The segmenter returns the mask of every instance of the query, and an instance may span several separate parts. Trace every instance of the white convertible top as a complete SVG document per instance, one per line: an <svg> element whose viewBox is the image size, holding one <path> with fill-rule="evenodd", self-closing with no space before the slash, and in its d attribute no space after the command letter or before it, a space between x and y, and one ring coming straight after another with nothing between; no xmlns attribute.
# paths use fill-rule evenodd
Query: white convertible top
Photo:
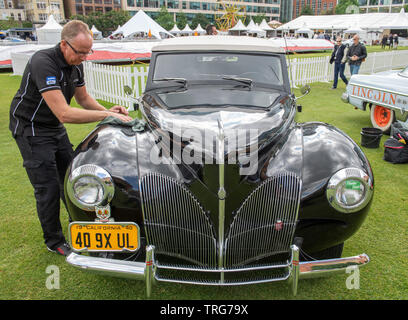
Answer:
<svg viewBox="0 0 408 320"><path fill-rule="evenodd" d="M278 46L269 40L252 37L238 36L220 36L199 36L177 37L163 40L157 45L152 48L152 52L163 51L203 50L206 51L222 50L241 51L264 52L285 53L284 49Z"/></svg>

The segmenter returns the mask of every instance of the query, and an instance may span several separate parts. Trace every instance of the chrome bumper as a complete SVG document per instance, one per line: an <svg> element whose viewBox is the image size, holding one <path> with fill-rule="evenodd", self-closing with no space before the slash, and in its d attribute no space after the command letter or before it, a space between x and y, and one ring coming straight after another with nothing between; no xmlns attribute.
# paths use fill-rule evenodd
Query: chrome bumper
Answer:
<svg viewBox="0 0 408 320"><path fill-rule="evenodd" d="M135 262L84 256L72 252L66 259L67 263L75 267L86 270L99 273L110 276L133 279L134 280L144 280L146 284L146 293L149 298L154 280L154 272L153 255L154 247L150 246L146 249L146 262ZM296 295L297 291L297 283L299 279L305 279L325 276L338 273L345 273L349 267L358 268L367 264L370 260L367 254L350 257L334 259L309 261L307 262L298 262L298 250L295 246L292 250L294 259L292 262L291 275L288 280L291 284L293 294Z"/></svg>

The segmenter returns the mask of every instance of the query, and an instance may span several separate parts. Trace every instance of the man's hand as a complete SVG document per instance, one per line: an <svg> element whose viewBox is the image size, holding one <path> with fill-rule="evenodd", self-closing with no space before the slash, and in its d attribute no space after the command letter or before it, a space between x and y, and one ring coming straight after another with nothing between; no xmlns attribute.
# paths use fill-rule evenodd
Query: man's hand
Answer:
<svg viewBox="0 0 408 320"><path fill-rule="evenodd" d="M108 115L119 119L124 122L128 122L133 120L133 118L129 116L118 112L119 111L114 112L111 112L112 108L108 111ZM126 109L125 110L127 113Z"/></svg>
<svg viewBox="0 0 408 320"><path fill-rule="evenodd" d="M351 60L354 61L358 60L358 56L355 55L351 57Z"/></svg>
<svg viewBox="0 0 408 320"><path fill-rule="evenodd" d="M109 111L122 114L127 116L129 114L126 108L122 106L116 105L114 106L113 107L109 109Z"/></svg>

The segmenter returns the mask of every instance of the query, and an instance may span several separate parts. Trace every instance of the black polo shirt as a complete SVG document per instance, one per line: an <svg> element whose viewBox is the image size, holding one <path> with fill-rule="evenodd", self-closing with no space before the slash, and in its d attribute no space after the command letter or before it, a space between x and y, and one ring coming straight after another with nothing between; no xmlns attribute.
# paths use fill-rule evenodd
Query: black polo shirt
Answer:
<svg viewBox="0 0 408 320"><path fill-rule="evenodd" d="M25 68L20 87L13 99L11 103L10 112L10 122L9 127L14 137L18 135L31 136L51 136L65 132L65 128L53 113L44 100L41 94L50 90L61 90L68 105L75 93L75 87L85 86L83 69L83 65L74 66L68 65L61 51L59 43L55 47L37 51L33 54Z"/></svg>

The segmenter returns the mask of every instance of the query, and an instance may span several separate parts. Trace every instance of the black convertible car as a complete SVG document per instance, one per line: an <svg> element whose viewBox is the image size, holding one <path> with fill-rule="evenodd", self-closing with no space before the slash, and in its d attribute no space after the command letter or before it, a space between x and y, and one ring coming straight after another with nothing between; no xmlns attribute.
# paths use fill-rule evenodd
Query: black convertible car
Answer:
<svg viewBox="0 0 408 320"><path fill-rule="evenodd" d="M318 122L296 123L294 119L298 109L295 96L291 91L284 51L272 45L268 40L240 37L207 36L175 38L163 41L153 48L146 89L138 104L144 120L136 121L131 127L115 123L101 123L81 142L66 176L65 186L70 217L69 236L74 252L67 257L67 262L73 266L110 275L145 280L148 296L153 282L160 281L209 285L238 285L287 280L296 295L298 279L342 272L350 266L358 267L370 262L366 254L341 258L343 243L357 231L368 214L373 194L373 175L369 162L357 144L343 132L328 124Z"/></svg>

